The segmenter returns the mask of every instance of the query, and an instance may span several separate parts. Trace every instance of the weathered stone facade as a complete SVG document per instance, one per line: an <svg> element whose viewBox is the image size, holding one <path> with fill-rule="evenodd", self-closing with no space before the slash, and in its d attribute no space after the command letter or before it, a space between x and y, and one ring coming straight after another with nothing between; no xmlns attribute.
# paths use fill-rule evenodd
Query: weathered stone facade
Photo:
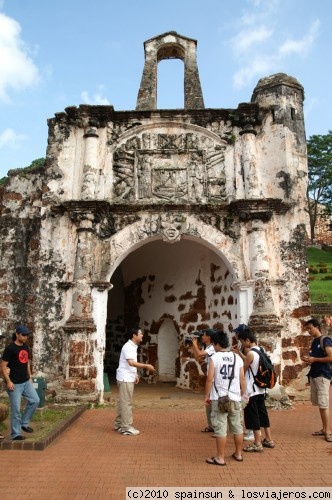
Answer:
<svg viewBox="0 0 332 500"><path fill-rule="evenodd" d="M185 334L206 327L224 328L232 338L232 329L239 323L249 323L271 354L280 374L280 383L289 395L302 396L306 380L299 354L308 347L308 338L301 334L300 320L310 313L305 243L307 162L303 114L304 88L293 78L282 73L261 79L254 90L251 102L238 105L238 109L205 109L196 61L196 42L171 31L145 42L145 65L135 111L115 111L112 106L90 106L70 107L50 120L46 167L29 171L12 171L1 191L1 224L0 317L2 330L10 332L18 320L32 327L34 366L38 374L47 377L48 385L56 396L102 398L104 369L114 374L126 327L139 323L145 334L139 356L157 366L158 376L148 380L174 380L182 388L203 386L203 368L195 362L181 340ZM157 110L157 63L171 57L181 58L185 64L184 109Z"/></svg>

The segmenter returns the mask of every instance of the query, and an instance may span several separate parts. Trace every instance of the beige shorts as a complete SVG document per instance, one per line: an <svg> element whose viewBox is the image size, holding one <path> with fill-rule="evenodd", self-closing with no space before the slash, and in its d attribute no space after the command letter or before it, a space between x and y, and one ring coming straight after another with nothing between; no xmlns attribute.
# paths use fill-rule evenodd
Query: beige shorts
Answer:
<svg viewBox="0 0 332 500"><path fill-rule="evenodd" d="M220 412L218 406L218 401L214 399L211 403L211 422L214 430L214 434L218 437L222 437L227 436L227 428L229 427L229 432L236 435L244 433L243 432L242 420L241 416L242 412L242 407L241 402L236 402L232 401L232 408L230 412L226 413Z"/></svg>
<svg viewBox="0 0 332 500"><path fill-rule="evenodd" d="M311 398L311 403L315 406L317 406L322 409L326 409L329 408L329 398L330 380L324 377L319 377L311 378L310 376Z"/></svg>

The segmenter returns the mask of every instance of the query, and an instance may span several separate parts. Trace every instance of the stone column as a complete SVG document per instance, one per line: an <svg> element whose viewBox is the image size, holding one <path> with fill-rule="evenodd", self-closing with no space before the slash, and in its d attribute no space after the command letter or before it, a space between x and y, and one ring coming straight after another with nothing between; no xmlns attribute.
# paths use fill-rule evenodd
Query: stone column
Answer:
<svg viewBox="0 0 332 500"><path fill-rule="evenodd" d="M235 282L233 283L232 287L237 290L238 297L237 298L238 311L237 318L239 324L248 324L250 316L253 310L253 294L254 280L245 280L247 281Z"/></svg>
<svg viewBox="0 0 332 500"><path fill-rule="evenodd" d="M265 230L263 221L255 219L249 222L247 231L249 242L249 255L251 266L251 276L254 281L253 296L253 310L249 322L249 326L257 333L261 332L269 335L274 333L276 334L280 332L281 328L278 317L275 310L270 280L268 254Z"/></svg>
<svg viewBox="0 0 332 500"><path fill-rule="evenodd" d="M250 199L257 199L261 197L261 181L257 165L257 157L255 132L250 125L239 134L242 136L242 150L241 161L244 178L244 186L245 198Z"/></svg>
<svg viewBox="0 0 332 500"><path fill-rule="evenodd" d="M67 379L64 383L64 388L75 390L78 395L93 394L96 390L96 383L97 369L95 363L95 346L96 342L92 335L96 332L96 327L92 315L92 310L93 306L91 285L94 265L94 214L77 210L71 213L72 217L78 225L77 232L77 243L75 264L74 271L74 281L72 291L72 306L71 315L64 326L64 332L68 335L66 343L67 348L65 373Z"/></svg>
<svg viewBox="0 0 332 500"><path fill-rule="evenodd" d="M85 142L84 159L83 169L82 192L82 200L93 200L95 197L95 190L98 183L98 140L99 136L97 133L97 129L93 127L89 127L84 135Z"/></svg>
<svg viewBox="0 0 332 500"><path fill-rule="evenodd" d="M96 369L96 390L98 394L98 399L99 403L103 403L104 399L104 363L106 340L106 335L105 328L107 317L107 308L108 294L109 290L113 288L113 285L109 282L91 282L92 289L93 311L93 317L96 327L96 331L93 335L94 339L93 362Z"/></svg>
<svg viewBox="0 0 332 500"><path fill-rule="evenodd" d="M184 109L204 109L204 101L200 81L198 68L197 64L196 49L196 43L193 41L188 41L186 48L184 63Z"/></svg>

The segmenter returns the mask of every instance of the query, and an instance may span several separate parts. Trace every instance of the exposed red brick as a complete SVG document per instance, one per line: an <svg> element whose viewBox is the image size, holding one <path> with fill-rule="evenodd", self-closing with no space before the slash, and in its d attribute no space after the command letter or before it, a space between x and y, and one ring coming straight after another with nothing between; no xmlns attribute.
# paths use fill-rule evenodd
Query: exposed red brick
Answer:
<svg viewBox="0 0 332 500"><path fill-rule="evenodd" d="M291 315L292 317L297 318L301 318L306 317L310 315L310 306L303 306L296 309L294 309Z"/></svg>
<svg viewBox="0 0 332 500"><path fill-rule="evenodd" d="M282 356L283 359L286 360L291 360L295 362L295 360L299 361L298 356L298 355L296 351L283 351Z"/></svg>

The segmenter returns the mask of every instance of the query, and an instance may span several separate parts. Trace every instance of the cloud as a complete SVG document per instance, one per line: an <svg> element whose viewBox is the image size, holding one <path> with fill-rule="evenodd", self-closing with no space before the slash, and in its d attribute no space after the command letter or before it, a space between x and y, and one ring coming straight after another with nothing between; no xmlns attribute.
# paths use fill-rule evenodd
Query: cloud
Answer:
<svg viewBox="0 0 332 500"><path fill-rule="evenodd" d="M317 36L319 29L320 25L320 21L316 20L311 26L307 34L305 34L303 38L299 40L287 40L280 46L279 51L280 56L286 56L294 54L306 55L313 44Z"/></svg>
<svg viewBox="0 0 332 500"><path fill-rule="evenodd" d="M20 145L19 144L21 141L26 139L26 136L21 134L17 134L13 129L9 128L6 128L0 135L0 149L6 147L16 148Z"/></svg>
<svg viewBox="0 0 332 500"><path fill-rule="evenodd" d="M272 0L266 3L259 0L250 0L251 9L242 12L236 27L237 33L230 38L230 45L239 68L233 75L233 83L235 88L242 88L251 85L253 80L280 70L288 65L288 58L292 57L294 62L294 56L305 57L316 40L319 30L320 24L319 20L315 20L306 32L301 37L297 38L291 36L285 37L283 27L278 26L282 19L281 11L282 5L278 0Z"/></svg>
<svg viewBox="0 0 332 500"><path fill-rule="evenodd" d="M233 81L235 88L242 88L251 83L254 77L258 75L265 75L269 73L272 69L273 65L273 61L268 57L261 56L257 56L250 64L244 66L233 75Z"/></svg>
<svg viewBox="0 0 332 500"><path fill-rule="evenodd" d="M82 91L81 96L82 99L84 104L97 105L110 105L110 104L109 100L105 97L103 95L105 88L102 84L97 86L97 91L90 97L88 92L86 91Z"/></svg>
<svg viewBox="0 0 332 500"><path fill-rule="evenodd" d="M237 35L233 38L233 48L236 53L241 54L246 51L250 49L253 45L257 43L261 43L265 41L272 36L274 30L269 29L264 26L261 26L256 29L252 30L243 30Z"/></svg>
<svg viewBox="0 0 332 500"><path fill-rule="evenodd" d="M9 94L10 90L18 91L36 84L39 80L39 73L38 69L31 58L27 47L20 36L21 28L18 22L11 18L0 12L0 59L1 63L0 82L0 101L6 102L10 102Z"/></svg>

